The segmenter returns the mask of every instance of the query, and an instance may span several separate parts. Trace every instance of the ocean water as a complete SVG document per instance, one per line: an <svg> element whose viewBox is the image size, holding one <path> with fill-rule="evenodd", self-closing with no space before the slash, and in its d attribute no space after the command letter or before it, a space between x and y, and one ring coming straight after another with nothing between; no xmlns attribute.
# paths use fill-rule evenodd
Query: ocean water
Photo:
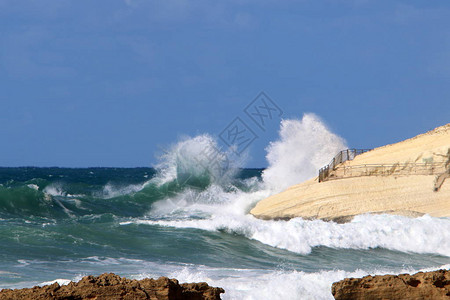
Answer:
<svg viewBox="0 0 450 300"><path fill-rule="evenodd" d="M0 168L0 288L21 288L57 281L63 284L89 274L98 275L106 271L131 278L170 276L185 282L207 281L210 285L223 287L226 291L222 299L332 299L331 284L346 277L359 277L370 274L400 273L450 268L450 219L426 216L415 218L385 215L362 215L345 224L297 218L286 221L265 221L254 218L248 212L258 201L291 185L314 176L319 168L330 160L336 152L346 147L344 140L333 133L314 115L306 115L300 120L286 120L281 123L279 139L271 143L267 149L268 169L245 169L238 167L246 161L239 161L224 170L206 164L201 154L205 148L217 149L217 140L206 134L178 141L164 154L155 168L133 168L127 169L105 168L74 169L60 168ZM224 157L227 153L217 153L216 157Z"/></svg>

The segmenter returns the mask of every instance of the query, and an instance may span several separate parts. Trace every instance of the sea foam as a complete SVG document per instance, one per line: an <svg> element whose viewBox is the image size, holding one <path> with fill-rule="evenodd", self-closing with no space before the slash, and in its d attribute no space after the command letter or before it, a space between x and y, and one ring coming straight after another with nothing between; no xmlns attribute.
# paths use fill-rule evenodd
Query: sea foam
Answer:
<svg viewBox="0 0 450 300"><path fill-rule="evenodd" d="M450 219L442 219L425 216L417 218L410 218L401 216L383 215L363 215L355 217L351 222L343 224L318 220L305 220L297 218L286 221L268 221L260 220L248 215L221 215L214 215L207 219L199 220L175 220L169 221L137 220L130 222L123 222L122 226L130 223L165 226L180 228L193 228L211 231L223 231L234 234L238 234L274 247L287 250L301 254L309 254L313 247L324 246L333 248L354 249L365 249L382 248L404 252L423 253L432 253L450 257L450 240L448 234L450 230Z"/></svg>
<svg viewBox="0 0 450 300"><path fill-rule="evenodd" d="M328 300L334 299L331 292L332 283L339 281L345 278L352 277L356 278L371 275L380 275L400 273L413 273L421 271L430 271L443 268L449 268L450 265L444 265L437 268L418 270L407 268L396 269L382 268L369 270L363 269L359 269L352 272L341 270L310 272L278 270L234 269L217 268L216 269L199 266L191 267L185 267L171 272L168 276L172 278L176 278L181 282L202 282L206 281L209 285L221 287L225 289L225 294L221 295L222 299L235 300L248 300L271 299L275 300L294 299L305 299ZM152 274L143 273L136 277L139 279L155 276Z"/></svg>
<svg viewBox="0 0 450 300"><path fill-rule="evenodd" d="M330 130L317 115L310 113L304 115L301 120L283 120L280 125L279 135L279 139L269 144L266 157L269 165L262 175L265 183L268 187L278 191L316 176L319 169L329 162L336 153L347 148L345 140L332 132Z"/></svg>

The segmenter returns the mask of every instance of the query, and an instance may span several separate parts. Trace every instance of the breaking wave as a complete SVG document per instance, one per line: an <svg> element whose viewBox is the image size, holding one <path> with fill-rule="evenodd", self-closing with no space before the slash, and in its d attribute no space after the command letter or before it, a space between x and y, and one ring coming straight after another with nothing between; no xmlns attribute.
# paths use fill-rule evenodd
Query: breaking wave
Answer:
<svg viewBox="0 0 450 300"><path fill-rule="evenodd" d="M264 181L267 186L278 191L316 176L319 169L328 163L337 152L347 148L345 140L332 132L330 130L317 115L310 113L304 115L301 120L283 120L280 125L279 140L271 142L267 149L267 153L266 157L269 165L263 174Z"/></svg>
<svg viewBox="0 0 450 300"><path fill-rule="evenodd" d="M122 226L133 223L182 228L193 228L211 231L219 231L240 235L274 247L302 254L309 254L314 247L324 246L333 248L354 249L365 249L382 248L404 252L425 253L433 253L446 256L450 256L450 220L425 216L414 219L400 216L384 215L364 215L355 217L351 222L344 224L297 218L287 221L261 221L248 214L250 210L258 201L287 186L316 176L318 168L329 162L335 153L347 147L342 138L331 132L315 114L307 114L300 120L282 120L279 140L271 143L267 149L268 168L262 173L262 180L254 177L253 181L246 180L246 188L228 188L213 181L203 189L187 188L173 196L154 203L145 217L122 222ZM196 168L195 159L204 147L216 144L210 136L200 136L192 139L184 140L175 146L165 157L163 177L172 180L180 175L174 170L194 170L197 177L200 173ZM443 234L437 235L437 230Z"/></svg>
<svg viewBox="0 0 450 300"><path fill-rule="evenodd" d="M301 254L310 254L313 247L324 246L332 248L353 249L366 249L383 248L402 252L425 253L432 253L450 257L450 240L446 233L450 232L450 219L443 219L424 216L417 218L410 218L401 216L385 215L364 215L356 216L350 223L340 224L318 220L304 220L300 218L295 218L288 221L268 221L260 220L248 215L234 215L221 213L204 220L161 220L157 221L149 220L136 220L122 223L123 226L131 223L174 227L179 228L193 228L211 231L221 231L233 234L238 234L271 246ZM435 234L439 231L443 234Z"/></svg>

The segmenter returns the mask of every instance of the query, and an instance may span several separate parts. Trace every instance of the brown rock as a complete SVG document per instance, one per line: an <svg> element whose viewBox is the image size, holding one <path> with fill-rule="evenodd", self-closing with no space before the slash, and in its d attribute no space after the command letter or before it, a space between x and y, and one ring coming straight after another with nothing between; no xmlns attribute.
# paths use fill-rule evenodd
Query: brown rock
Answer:
<svg viewBox="0 0 450 300"><path fill-rule="evenodd" d="M432 272L420 272L414 275L404 274L399 275L367 276L359 279L351 278L347 278L341 281L333 283L332 288L332 293L336 300L346 300L367 299L371 300L380 299L407 299L411 300L432 299L450 299L450 270L440 270Z"/></svg>
<svg viewBox="0 0 450 300"><path fill-rule="evenodd" d="M6 289L0 291L0 300L12 300L16 299L35 300L82 300L87 299L94 300L138 300L142 299L161 300L220 300L220 294L225 292L220 288L211 287L206 283L185 283L180 285L176 279L170 279L166 277L161 277L158 279L144 279L139 281L122 278L112 273L108 274L106 273L97 277L91 276L87 276L83 278L77 283L72 282L65 286L61 286L57 283L41 287L37 287L13 290Z"/></svg>

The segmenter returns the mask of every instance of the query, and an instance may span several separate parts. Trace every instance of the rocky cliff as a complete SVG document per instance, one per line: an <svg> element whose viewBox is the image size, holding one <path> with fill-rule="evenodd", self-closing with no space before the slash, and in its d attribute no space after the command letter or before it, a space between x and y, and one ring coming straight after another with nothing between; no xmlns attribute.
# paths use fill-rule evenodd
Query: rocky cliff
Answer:
<svg viewBox="0 0 450 300"><path fill-rule="evenodd" d="M334 172L342 176L338 179L320 182L317 177L293 186L282 192L262 200L249 213L260 219L284 219L296 217L341 221L346 221L359 214L370 213L387 213L411 216L417 216L428 214L434 217L450 217L450 123L426 133L398 143L377 148L357 156L352 160L338 165Z"/></svg>
<svg viewBox="0 0 450 300"><path fill-rule="evenodd" d="M381 299L407 299L411 300L428 299L450 299L450 270L441 270L437 271L424 273L422 272L412 275L407 274L395 275L373 276L367 276L360 279L350 278L337 282L332 285L332 293L336 300Z"/></svg>
<svg viewBox="0 0 450 300"><path fill-rule="evenodd" d="M175 279L170 279L166 277L162 277L158 279L144 279L139 281L122 278L112 273L108 274L105 273L97 277L91 276L85 277L77 283L72 282L65 286L61 286L57 283L41 287L37 287L14 290L4 290L0 291L0 300L12 300L16 299L35 300L60 300L64 299L79 300L89 299L106 300L132 299L137 300L143 299L162 300L216 300L220 299L220 294L225 292L220 288L211 287L205 283L187 283L181 284Z"/></svg>

